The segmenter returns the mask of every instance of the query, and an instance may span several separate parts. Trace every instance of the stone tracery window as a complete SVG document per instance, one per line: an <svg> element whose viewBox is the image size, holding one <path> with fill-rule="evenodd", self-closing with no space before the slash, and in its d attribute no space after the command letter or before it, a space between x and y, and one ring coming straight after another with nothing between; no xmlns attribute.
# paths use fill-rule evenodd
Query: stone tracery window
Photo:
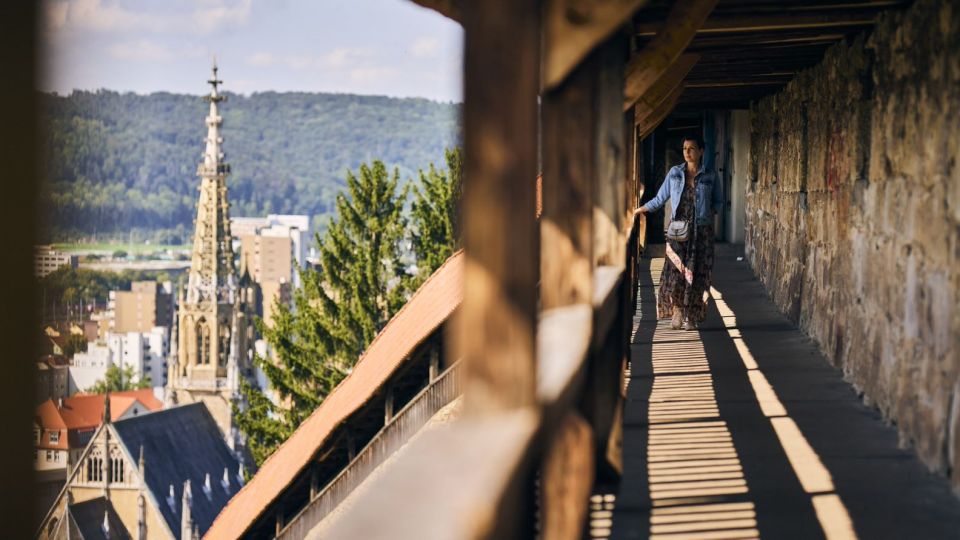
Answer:
<svg viewBox="0 0 960 540"><path fill-rule="evenodd" d="M206 365L210 363L211 346L210 339L210 329L206 322L205 318L201 318L197 323L196 330L197 364L200 365Z"/></svg>

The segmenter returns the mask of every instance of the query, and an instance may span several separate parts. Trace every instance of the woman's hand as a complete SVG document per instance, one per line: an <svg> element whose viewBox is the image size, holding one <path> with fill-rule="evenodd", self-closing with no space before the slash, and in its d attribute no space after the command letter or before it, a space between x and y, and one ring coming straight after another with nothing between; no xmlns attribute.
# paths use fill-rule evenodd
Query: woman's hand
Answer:
<svg viewBox="0 0 960 540"><path fill-rule="evenodd" d="M647 209L643 206L641 206L634 211L634 217L635 217L641 214L645 214L647 213Z"/></svg>

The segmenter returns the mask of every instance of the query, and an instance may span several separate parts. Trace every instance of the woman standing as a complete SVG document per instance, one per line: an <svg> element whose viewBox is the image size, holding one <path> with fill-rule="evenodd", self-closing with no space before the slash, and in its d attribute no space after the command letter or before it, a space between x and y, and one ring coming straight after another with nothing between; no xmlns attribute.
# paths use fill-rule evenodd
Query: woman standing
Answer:
<svg viewBox="0 0 960 540"><path fill-rule="evenodd" d="M702 157L704 152L702 139L697 136L685 136L682 142L685 163L671 168L655 197L636 210L635 214L654 212L662 207L668 199L673 201L671 221L684 221L690 224L692 233L686 241L668 240L666 248L667 261L662 272L658 298L658 318L672 317L672 329L695 330L705 315L706 301L709 293L714 255L714 214L722 203L718 177L713 171L704 169Z"/></svg>

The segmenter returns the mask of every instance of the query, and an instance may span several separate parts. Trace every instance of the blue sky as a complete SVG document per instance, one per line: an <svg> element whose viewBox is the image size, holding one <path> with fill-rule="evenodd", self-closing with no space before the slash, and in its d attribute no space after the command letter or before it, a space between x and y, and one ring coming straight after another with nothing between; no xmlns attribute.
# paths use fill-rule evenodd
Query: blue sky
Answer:
<svg viewBox="0 0 960 540"><path fill-rule="evenodd" d="M266 90L357 93L404 97L417 96L442 101L462 101L461 79L462 31L458 24L406 0L45 0L43 6L41 36L45 50L46 70L38 84L39 89L65 94L74 89L107 89L145 93L160 91L195 94L205 93L211 58L216 54L225 90L245 94Z"/></svg>

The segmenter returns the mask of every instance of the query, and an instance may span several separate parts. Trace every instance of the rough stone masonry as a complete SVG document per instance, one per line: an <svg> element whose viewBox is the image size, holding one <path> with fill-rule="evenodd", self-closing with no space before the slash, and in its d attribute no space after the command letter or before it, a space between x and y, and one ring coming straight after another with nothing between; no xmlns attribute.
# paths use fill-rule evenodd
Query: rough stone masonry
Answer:
<svg viewBox="0 0 960 540"><path fill-rule="evenodd" d="M884 14L872 32L831 47L821 64L800 74L784 91L761 101L751 109L751 168L747 191L746 253L775 303L808 333L865 398L899 428L902 446L912 446L929 468L948 476L960 494L960 205L960 3L949 0L918 0L908 10Z"/></svg>

